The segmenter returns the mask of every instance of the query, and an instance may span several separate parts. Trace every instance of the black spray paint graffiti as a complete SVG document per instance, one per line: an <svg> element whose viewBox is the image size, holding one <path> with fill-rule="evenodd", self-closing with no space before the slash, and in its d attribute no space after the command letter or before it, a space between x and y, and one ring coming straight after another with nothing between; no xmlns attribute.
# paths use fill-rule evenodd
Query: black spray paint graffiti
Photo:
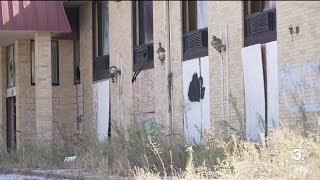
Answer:
<svg viewBox="0 0 320 180"><path fill-rule="evenodd" d="M192 80L189 85L188 97L191 102L199 102L201 101L199 100L204 98L205 91L205 87L203 87L203 79L201 75L200 75L199 79L197 73L194 73L192 79Z"/></svg>

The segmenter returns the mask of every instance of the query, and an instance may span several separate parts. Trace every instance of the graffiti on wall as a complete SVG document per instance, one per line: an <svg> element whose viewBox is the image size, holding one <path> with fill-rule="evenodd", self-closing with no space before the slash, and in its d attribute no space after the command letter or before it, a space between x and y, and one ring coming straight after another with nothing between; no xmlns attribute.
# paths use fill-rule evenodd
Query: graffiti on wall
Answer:
<svg viewBox="0 0 320 180"><path fill-rule="evenodd" d="M183 91L185 102L185 106L187 110L184 111L184 128L185 136L189 142L194 142L198 143L202 141L202 135L205 129L208 129L210 126L210 107L209 74L209 63L208 56L194 59L183 62Z"/></svg>
<svg viewBox="0 0 320 180"><path fill-rule="evenodd" d="M291 112L298 112L298 103L303 103L305 108L306 112L318 112L320 109L320 61L310 61L305 63L298 67L293 67L288 63L284 64L281 68L280 73L280 78L282 91L282 95L286 108Z"/></svg>

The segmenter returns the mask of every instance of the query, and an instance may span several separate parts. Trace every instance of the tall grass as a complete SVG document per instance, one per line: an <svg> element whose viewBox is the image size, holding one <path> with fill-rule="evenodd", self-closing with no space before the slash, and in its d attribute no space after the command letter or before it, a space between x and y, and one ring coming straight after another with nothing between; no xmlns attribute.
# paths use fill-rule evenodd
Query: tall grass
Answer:
<svg viewBox="0 0 320 180"><path fill-rule="evenodd" d="M245 139L245 120L237 106L237 99L231 95L230 101L238 118L239 128L234 128L226 122L222 122L226 129L233 128L236 133L229 135L225 133L220 134L214 133L216 129L211 129L203 133L203 143L187 146L184 139L178 135L174 140L174 144L169 141L166 135L161 134L151 141L146 135L144 131L133 126L125 129L112 123L112 137L105 143L101 143L94 137L87 137L80 133L75 132L75 136L71 137L61 136L66 145L62 146L55 145L49 146L30 146L23 144L17 151L7 152L6 148L0 146L0 166L2 170L6 168L31 169L37 168L46 169L69 168L85 169L90 171L104 179L110 175L115 175L129 177L133 176L137 179L156 179L173 177L177 179L209 179L213 178L226 179L320 179L320 144L319 125L316 131L310 132L307 126L307 113L303 113L303 108L300 108L300 123L303 128L298 131L290 130L286 127L271 131L265 139L265 134L261 134L262 143L256 144ZM294 149L300 149L305 161L294 161L295 154ZM69 164L64 164L63 159L67 156L77 155L77 160Z"/></svg>

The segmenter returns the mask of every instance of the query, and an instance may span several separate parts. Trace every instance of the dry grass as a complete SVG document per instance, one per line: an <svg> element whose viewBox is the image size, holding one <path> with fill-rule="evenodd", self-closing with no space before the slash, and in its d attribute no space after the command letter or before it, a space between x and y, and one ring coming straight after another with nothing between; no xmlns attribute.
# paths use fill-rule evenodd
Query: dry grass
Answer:
<svg viewBox="0 0 320 180"><path fill-rule="evenodd" d="M160 179L161 177L177 179L277 179L320 179L320 142L319 127L313 132L307 128L307 117L303 107L299 108L301 116L298 122L303 125L295 131L289 129L285 127L270 132L267 138L261 135L262 143L256 144L245 140L244 127L244 119L240 111L237 111L237 105L235 99L233 99L234 106L239 122L239 129L235 129L236 134L229 136L224 132L220 135L214 135L215 130L212 129L204 133L204 140L202 144L194 145L189 147L185 145L184 139L178 138L173 138L175 143L168 141L169 138L160 134L155 141L151 141L146 137L145 132L133 127L125 129L113 125L113 134L111 139L106 143L99 143L96 138L90 137L79 136L71 138L61 136L66 143L66 146L60 146L54 145L48 148L48 146L30 146L22 145L22 148L14 152L8 153L4 147L0 147L0 170L16 168L20 170L41 168L42 169L57 169L70 168L85 169L93 172L104 179L108 176L115 175L128 177L133 176L137 179ZM294 161L293 156L297 156L297 152L292 152L296 148L302 149L302 155L305 161ZM67 156L72 156L77 155L77 160L70 164L64 164L63 159ZM228 128L233 128L227 124L222 124Z"/></svg>

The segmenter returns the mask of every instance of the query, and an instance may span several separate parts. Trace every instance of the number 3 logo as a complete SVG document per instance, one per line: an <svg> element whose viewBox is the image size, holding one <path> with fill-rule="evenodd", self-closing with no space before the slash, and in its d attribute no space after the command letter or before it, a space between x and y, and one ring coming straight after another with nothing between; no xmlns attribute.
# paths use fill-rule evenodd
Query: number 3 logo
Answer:
<svg viewBox="0 0 320 180"><path fill-rule="evenodd" d="M293 159L298 161L301 160L302 156L302 152L301 149L293 149L292 152L295 153L292 157L293 157Z"/></svg>

